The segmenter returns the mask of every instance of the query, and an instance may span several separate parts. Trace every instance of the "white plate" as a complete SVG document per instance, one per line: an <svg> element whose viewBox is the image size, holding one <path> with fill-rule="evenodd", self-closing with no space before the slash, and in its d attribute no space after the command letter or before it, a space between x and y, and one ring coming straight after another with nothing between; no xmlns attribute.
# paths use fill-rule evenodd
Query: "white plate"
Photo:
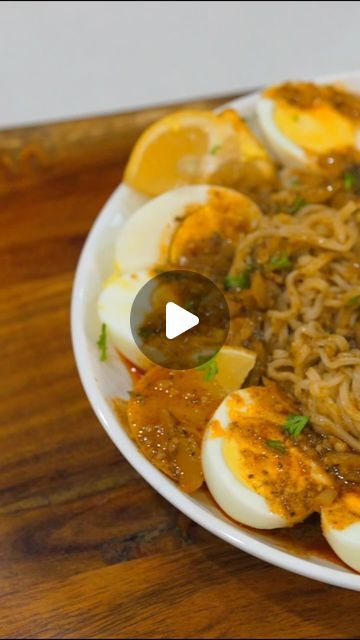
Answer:
<svg viewBox="0 0 360 640"><path fill-rule="evenodd" d="M250 532L228 520L202 492L191 496L185 494L168 478L155 468L140 452L121 426L108 399L120 395L125 397L132 384L127 370L111 348L107 362L101 364L96 343L99 334L100 326L97 316L96 303L102 283L112 270L114 254L114 237L126 218L147 199L121 184L114 192L99 214L87 238L78 265L73 289L71 317L73 348L81 380L89 400L99 420L116 446L129 462L155 490L190 518L217 536L248 553L287 570L334 585L360 591L360 576L338 565L314 556L305 557L299 556L284 549L278 543L269 541L259 532ZM360 72L316 79L321 82L342 82L360 93ZM252 116L257 93L234 101L229 105L246 117Z"/></svg>

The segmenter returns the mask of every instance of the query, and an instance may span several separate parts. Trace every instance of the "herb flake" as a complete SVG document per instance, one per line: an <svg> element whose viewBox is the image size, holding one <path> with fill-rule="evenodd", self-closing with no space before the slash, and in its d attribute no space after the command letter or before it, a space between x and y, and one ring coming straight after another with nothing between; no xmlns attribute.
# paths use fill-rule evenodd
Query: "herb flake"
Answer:
<svg viewBox="0 0 360 640"><path fill-rule="evenodd" d="M354 172L348 171L343 175L343 183L344 189L348 191L353 189L357 184L357 177Z"/></svg>
<svg viewBox="0 0 360 640"><path fill-rule="evenodd" d="M249 289L251 285L251 269L248 268L243 272L236 276L227 275L224 281L225 289L230 290L241 289L239 290Z"/></svg>
<svg viewBox="0 0 360 640"><path fill-rule="evenodd" d="M302 431L307 424L309 420L309 416L302 415L298 415L290 414L287 418L283 428L286 433L292 436L299 436Z"/></svg>
<svg viewBox="0 0 360 640"><path fill-rule="evenodd" d="M360 295L356 295L347 300L346 305L355 308L360 308Z"/></svg>
<svg viewBox="0 0 360 640"><path fill-rule="evenodd" d="M283 251L275 254L271 257L266 266L268 270L272 271L276 271L288 268L292 266L291 260L287 251Z"/></svg>
<svg viewBox="0 0 360 640"><path fill-rule="evenodd" d="M287 212L291 215L292 215L296 214L299 210L307 204L307 202L304 197L298 194L299 195L296 195L295 199L291 205L287 208Z"/></svg>
<svg viewBox="0 0 360 640"><path fill-rule="evenodd" d="M98 347L100 352L100 361L106 361L107 359L107 325L104 323L102 323L101 328L100 334L96 344L97 344Z"/></svg>
<svg viewBox="0 0 360 640"><path fill-rule="evenodd" d="M220 150L221 146L220 144L215 144L210 150L210 154L215 156L218 152Z"/></svg>
<svg viewBox="0 0 360 640"><path fill-rule="evenodd" d="M195 368L198 370L203 372L203 378L205 382L209 382L214 379L218 372L218 365L216 361L216 356L214 356L214 357Z"/></svg>
<svg viewBox="0 0 360 640"><path fill-rule="evenodd" d="M286 448L282 442L278 440L268 439L266 441L266 445L271 448L276 450L281 453L285 453L286 449Z"/></svg>

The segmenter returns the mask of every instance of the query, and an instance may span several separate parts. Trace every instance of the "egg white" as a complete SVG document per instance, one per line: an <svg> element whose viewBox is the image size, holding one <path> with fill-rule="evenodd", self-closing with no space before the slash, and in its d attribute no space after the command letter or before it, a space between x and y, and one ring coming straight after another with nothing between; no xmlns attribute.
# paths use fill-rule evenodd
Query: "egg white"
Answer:
<svg viewBox="0 0 360 640"><path fill-rule="evenodd" d="M333 479L325 472L320 463L305 453L284 431L284 423L287 411L292 410L286 398L273 389L264 387L249 387L229 394L214 414L205 431L202 450L202 461L205 480L211 493L221 508L234 519L246 525L261 529L271 529L293 525L302 521L318 508L317 500L325 489L333 489ZM235 422L239 440L230 432ZM252 460L251 467L242 466L247 464L246 460ZM274 443L284 449L276 450ZM273 489L268 489L270 483Z"/></svg>
<svg viewBox="0 0 360 640"><path fill-rule="evenodd" d="M138 367L144 369L148 369L151 364L149 360L145 357L138 347L133 337L130 322L131 311L132 305L136 296L142 287L152 278L154 274L147 270L146 270L121 275L116 272L106 282L98 300L98 313L101 322L106 324L108 334L109 338L119 352Z"/></svg>
<svg viewBox="0 0 360 640"><path fill-rule="evenodd" d="M342 529L335 528L331 523L331 518L328 517L328 510L324 507L321 512L321 521L323 534L331 547L339 557L341 559L352 568L359 572L360 572L360 520L353 523Z"/></svg>
<svg viewBox="0 0 360 640"><path fill-rule="evenodd" d="M266 95L261 95L256 105L256 112L258 123L267 144L273 154L283 165L295 168L313 170L317 165L317 154L315 151L310 153L299 143L294 142L280 129L275 120L276 108L277 105L276 100ZM342 131L341 127L346 126L345 123L354 128L354 138L352 143L358 150L360 147L360 128L351 123L351 120L343 116L336 127L335 123L332 129L324 135L329 144L329 149L324 149L324 153L344 149L345 140L340 134L340 141L337 135ZM314 122L323 123L321 113L314 119L313 113L311 109L304 109L301 124L304 134L309 134L309 125L311 133L311 127ZM334 140L331 136L332 130L334 134ZM341 113L337 115L341 119ZM312 136L317 135L312 132Z"/></svg>
<svg viewBox="0 0 360 640"><path fill-rule="evenodd" d="M228 466L223 454L224 437L214 437L212 431L212 422L217 421L225 432L229 428L231 421L229 414L228 396L221 404L211 419L203 437L202 452L202 462L204 477L210 492L221 508L230 516L243 524L260 529L273 529L289 525L286 518L272 512L269 507L264 497L258 494L239 480L232 472ZM233 392L243 399L242 410L246 415L247 408L253 404L250 394L245 389Z"/></svg>
<svg viewBox="0 0 360 640"><path fill-rule="evenodd" d="M191 204L202 204L206 202L209 194L209 186L188 186L179 188L161 195L146 203L135 212L125 223L121 229L116 241L115 258L117 268L123 273L153 268L167 257L166 252L173 234L177 225L177 218L184 214L185 208Z"/></svg>
<svg viewBox="0 0 360 640"><path fill-rule="evenodd" d="M311 164L307 153L298 145L285 136L277 126L274 119L275 107L275 102L269 98L260 97L256 107L257 117L264 137L271 150L275 156L283 165L295 168L303 168Z"/></svg>

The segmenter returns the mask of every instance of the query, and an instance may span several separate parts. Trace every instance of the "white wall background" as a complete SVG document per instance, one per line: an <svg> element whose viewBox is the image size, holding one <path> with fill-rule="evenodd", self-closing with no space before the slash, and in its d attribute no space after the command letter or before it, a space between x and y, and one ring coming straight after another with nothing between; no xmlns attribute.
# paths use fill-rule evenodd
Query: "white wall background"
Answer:
<svg viewBox="0 0 360 640"><path fill-rule="evenodd" d="M0 127L32 122L120 110L196 96L229 92L285 78L360 68L360 2L329 2L158 2L76 2L2 1L0 5Z"/></svg>

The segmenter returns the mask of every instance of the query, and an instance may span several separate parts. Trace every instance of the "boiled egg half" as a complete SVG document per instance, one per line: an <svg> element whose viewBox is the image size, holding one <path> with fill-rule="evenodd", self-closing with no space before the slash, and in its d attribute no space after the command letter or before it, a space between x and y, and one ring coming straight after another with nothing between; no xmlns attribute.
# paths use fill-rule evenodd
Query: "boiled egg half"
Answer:
<svg viewBox="0 0 360 640"><path fill-rule="evenodd" d="M321 521L323 533L329 544L338 556L348 565L360 573L360 491L349 490L340 497L329 506L321 509Z"/></svg>
<svg viewBox="0 0 360 640"><path fill-rule="evenodd" d="M337 152L342 152L352 148L360 149L360 120L348 114L352 113L338 106L344 104L347 99L358 100L360 105L360 98L347 93L345 89L299 82L291 83L269 88L261 95L256 108L258 120L263 134L270 148L279 161L286 166L297 168L315 168L319 156Z"/></svg>
<svg viewBox="0 0 360 640"><path fill-rule="evenodd" d="M274 386L264 387L251 387L230 393L221 404L210 421L205 432L202 449L202 461L204 476L210 492L218 504L229 516L243 524L260 529L271 529L290 526L303 520L314 511L316 501L324 490L332 487L332 479L324 472L319 463L299 448L290 436L286 436L283 428L288 416L295 411L285 396Z"/></svg>
<svg viewBox="0 0 360 640"><path fill-rule="evenodd" d="M255 203L246 196L227 188L203 186L185 186L166 193L148 202L137 210L125 223L119 233L116 243L116 265L119 272L124 273L142 270L165 264L185 265L180 262L185 245L196 243L200 244L217 235L223 237L224 241L235 242L240 231L248 232L254 228L261 217L261 212Z"/></svg>
<svg viewBox="0 0 360 640"><path fill-rule="evenodd" d="M151 363L144 355L138 347L134 339L132 334L130 321L132 305L136 296L140 290L154 275L151 271L147 270L121 274L115 271L113 275L105 282L104 287L98 299L98 314L101 322L106 325L108 334L111 342L119 352L135 365L142 369L148 369Z"/></svg>

